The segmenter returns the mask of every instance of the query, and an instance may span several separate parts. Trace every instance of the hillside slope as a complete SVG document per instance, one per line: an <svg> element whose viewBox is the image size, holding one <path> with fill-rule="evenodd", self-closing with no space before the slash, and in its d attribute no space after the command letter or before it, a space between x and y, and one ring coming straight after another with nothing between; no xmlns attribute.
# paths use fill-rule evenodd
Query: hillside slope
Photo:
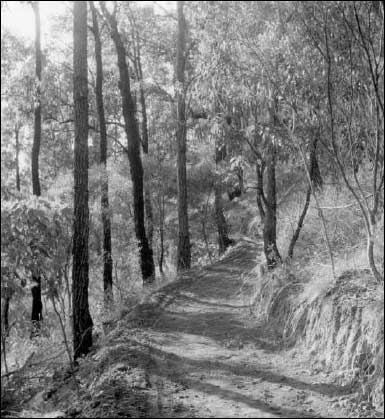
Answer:
<svg viewBox="0 0 385 419"><path fill-rule="evenodd" d="M313 374L308 365L281 347L261 325L256 324L249 308L253 295L253 278L247 275L256 264L256 255L261 252L262 245L243 239L235 248L231 249L223 259L202 269L189 271L177 281L152 294L145 302L126 315L110 333L102 339L92 355L82 362L78 372L81 383L81 404L69 399L68 388L62 386L50 400L51 407L65 411L71 416L92 417L344 417L347 412L334 402L348 397L349 389L330 383L326 374Z"/></svg>

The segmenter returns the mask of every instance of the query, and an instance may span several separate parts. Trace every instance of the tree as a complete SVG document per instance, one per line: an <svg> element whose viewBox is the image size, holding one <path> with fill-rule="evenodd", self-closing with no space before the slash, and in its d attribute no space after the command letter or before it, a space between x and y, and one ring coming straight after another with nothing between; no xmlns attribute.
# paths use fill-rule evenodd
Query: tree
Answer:
<svg viewBox="0 0 385 419"><path fill-rule="evenodd" d="M139 246L141 262L141 270L144 283L150 283L154 281L155 277L155 270L152 250L149 245L145 230L144 217L143 176L143 169L140 151L140 139L138 125L136 117L136 106L131 93L129 72L126 60L126 50L119 31L116 16L116 2L114 2L115 9L113 13L109 12L106 7L105 2L100 2L103 14L108 22L112 39L114 43L118 59L118 64L120 79L119 86L122 102L122 110L124 121L124 125L127 141L127 153L130 164L130 170L133 187L134 211L135 231Z"/></svg>
<svg viewBox="0 0 385 419"><path fill-rule="evenodd" d="M39 176L39 160L41 137L41 83L42 61L40 30L40 5L38 1L31 3L35 17L35 45L36 73L34 103L34 134L32 150L32 190L34 195L39 196L41 195L41 190ZM33 334L37 334L40 327L40 321L43 319L42 312L43 307L41 297L41 278L40 273L36 269L32 275L32 286L31 290L32 296L32 308L31 319L35 330L32 331Z"/></svg>
<svg viewBox="0 0 385 419"><path fill-rule="evenodd" d="M75 134L74 163L74 225L73 248L72 292L73 322L73 348L75 361L81 355L87 354L92 344L92 333L93 323L90 315L88 302L89 264L88 242L89 234L88 182L88 80L87 49L87 1L82 1L74 1L73 40L74 44L73 61L74 116Z"/></svg>
<svg viewBox="0 0 385 419"><path fill-rule="evenodd" d="M146 100L144 87L141 53L141 45L139 33L136 20L129 4L128 4L131 27L131 40L132 52L131 59L134 69L136 79L139 83L139 100L141 107L141 141L143 153L148 157L149 151L149 143L148 124ZM144 179L144 202L147 221L146 227L147 231L148 242L151 249L153 248L153 238L154 224L151 197L150 179Z"/></svg>
<svg viewBox="0 0 385 419"><path fill-rule="evenodd" d="M185 77L186 51L186 23L183 11L184 2L179 0L177 4L178 22L177 49L176 68L176 77L177 83L176 87L177 95L177 122L178 124L176 133L177 145L177 149L178 207L178 223L179 227L178 236L177 261L177 270L182 270L189 269L191 265L191 255L188 216L186 169L186 132L185 89Z"/></svg>
<svg viewBox="0 0 385 419"><path fill-rule="evenodd" d="M221 169L221 163L225 162L227 155L227 146L230 128L230 126L226 120L222 122L221 126L217 126L214 130L215 144L215 154L214 158L216 166L217 175L214 181L214 200L215 216L218 234L218 246L219 254L224 253L228 247L234 244L234 240L229 238L229 230L223 209L223 203L222 194L223 192L222 177L219 172ZM218 111L217 107L215 111Z"/></svg>
<svg viewBox="0 0 385 419"><path fill-rule="evenodd" d="M373 7L373 2L355 2L318 4L314 2L306 3L300 2L299 15L300 23L306 35L305 41L318 53L319 65L323 70L321 79L326 93L321 108L317 113L320 124L324 128L322 133L330 156L341 176L345 185L359 207L366 231L368 264L375 279L379 282L383 281L383 276L376 265L374 254L374 240L377 228L379 208L384 185L384 109L384 94L383 71L384 66L383 39L383 3L379 1L377 7ZM366 193L365 179L359 176L359 167L370 167L370 197Z"/></svg>
<svg viewBox="0 0 385 419"><path fill-rule="evenodd" d="M38 1L32 3L32 7L35 15L35 49L36 69L35 73L36 77L35 84L34 111L34 137L32 151L32 184L33 194L37 196L41 196L41 190L39 176L39 158L41 139L41 86L42 60L40 28L40 5Z"/></svg>
<svg viewBox="0 0 385 419"><path fill-rule="evenodd" d="M276 240L277 211L276 194L276 174L277 148L275 143L276 139L272 136L269 136L268 143L265 154L266 172L265 214L263 224L264 252L268 268L273 268L282 260L278 250ZM270 116L270 123L272 127L275 127L276 123L277 102L275 94L271 99L269 112Z"/></svg>
<svg viewBox="0 0 385 419"><path fill-rule="evenodd" d="M103 277L104 299L105 306L107 307L113 302L112 277L112 271L113 265L111 245L111 225L108 192L107 154L107 134L104 107L103 98L103 76L102 49L99 26L97 14L93 1L90 1L90 6L92 14L93 26L93 31L95 42L96 78L96 84L95 89L97 105L97 111L99 120L100 140L100 154L101 176L101 201L103 233L103 258L104 262Z"/></svg>
<svg viewBox="0 0 385 419"><path fill-rule="evenodd" d="M311 144L309 164L310 167L306 170L309 175L310 181L306 191L305 202L304 206L299 218L296 229L293 234L288 249L287 256L288 260L293 258L294 248L299 236L310 204L311 194L313 188L313 193L318 190L322 189L323 182L320 173L316 153L317 149L318 135L318 131Z"/></svg>

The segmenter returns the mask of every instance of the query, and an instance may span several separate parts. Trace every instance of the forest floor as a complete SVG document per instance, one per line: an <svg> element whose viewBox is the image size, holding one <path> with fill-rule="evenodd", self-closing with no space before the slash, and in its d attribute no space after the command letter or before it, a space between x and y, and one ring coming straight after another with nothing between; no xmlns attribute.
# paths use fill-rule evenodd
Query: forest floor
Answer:
<svg viewBox="0 0 385 419"><path fill-rule="evenodd" d="M246 275L256 265L256 254L262 251L261 245L248 241L243 241L221 260L202 269L189 271L177 281L162 288L123 318L105 338L101 340L89 360L80 365L78 374L82 383L86 383L88 396L83 397L81 405L70 401L63 386L51 399L51 406L66 412L66 416L93 417L346 417L347 413L341 400L348 399L350 390L334 383L332 376L321 372L314 373L298 352L285 350L264 325L258 325L250 310L253 290L252 279Z"/></svg>

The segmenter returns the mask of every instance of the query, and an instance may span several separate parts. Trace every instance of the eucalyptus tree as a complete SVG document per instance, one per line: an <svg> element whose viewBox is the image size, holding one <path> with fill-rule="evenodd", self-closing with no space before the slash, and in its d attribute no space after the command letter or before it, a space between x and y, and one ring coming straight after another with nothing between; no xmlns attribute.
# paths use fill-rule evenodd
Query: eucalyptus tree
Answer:
<svg viewBox="0 0 385 419"><path fill-rule="evenodd" d="M140 149L140 138L138 124L136 117L136 106L132 95L129 71L126 59L126 49L120 32L118 28L117 15L117 2L114 2L114 9L111 13L107 8L105 2L100 2L102 12L109 26L111 37L114 43L118 60L118 66L120 79L119 86L122 102L122 110L124 121L124 126L127 139L127 154L130 164L130 170L133 187L134 211L135 231L140 251L141 269L144 283L151 283L155 278L155 270L153 258L153 253L147 239L144 220L143 174L143 168Z"/></svg>
<svg viewBox="0 0 385 419"><path fill-rule="evenodd" d="M177 269L182 270L189 269L191 265L191 255L188 216L187 186L186 173L186 117L185 88L186 44L187 29L186 22L183 10L184 5L184 1L178 1L177 6L178 23L177 44L176 71L177 119L177 129L176 133L177 145L177 170L178 200L178 223L179 227L178 232L177 261Z"/></svg>
<svg viewBox="0 0 385 419"><path fill-rule="evenodd" d="M113 300L112 277L112 271L113 265L111 243L111 227L110 210L108 193L109 187L108 183L107 162L107 132L104 108L103 93L103 73L102 48L99 25L97 12L93 2L89 2L92 15L92 19L93 23L92 30L94 36L95 46L96 76L96 84L95 88L100 135L100 154L101 176L101 205L103 232L103 258L104 262L103 275L104 301L106 307L110 306Z"/></svg>
<svg viewBox="0 0 385 419"><path fill-rule="evenodd" d="M89 310L88 295L89 273L89 252L88 248L89 228L88 184L88 76L87 53L87 1L75 1L73 14L74 18L73 33L74 48L73 55L73 72L74 114L75 136L74 161L74 222L73 245L72 294L73 320L73 352L75 360L82 355L87 354L92 344L92 332L93 324Z"/></svg>
<svg viewBox="0 0 385 419"><path fill-rule="evenodd" d="M39 196L41 195L41 189L39 175L39 159L41 139L42 129L41 102L42 62L41 39L40 6L40 1L31 2L35 18L35 72L36 77L35 82L34 107L34 132L31 163L32 163L32 191L34 195ZM40 327L40 322L43 318L42 314L43 308L41 296L41 276L36 266L32 275L33 285L31 289L32 297L32 309L31 318L35 331L32 332L37 334Z"/></svg>
<svg viewBox="0 0 385 419"><path fill-rule="evenodd" d="M298 14L299 26L303 29L305 45L313 49L318 56L318 66L323 70L320 79L324 88L323 100L316 113L322 130L322 140L344 183L360 209L367 236L367 260L372 273L378 282L383 281L383 275L376 263L374 249L380 211L383 204L384 170L384 48L383 40L384 28L384 2L298 2ZM370 172L369 183L367 176Z"/></svg>

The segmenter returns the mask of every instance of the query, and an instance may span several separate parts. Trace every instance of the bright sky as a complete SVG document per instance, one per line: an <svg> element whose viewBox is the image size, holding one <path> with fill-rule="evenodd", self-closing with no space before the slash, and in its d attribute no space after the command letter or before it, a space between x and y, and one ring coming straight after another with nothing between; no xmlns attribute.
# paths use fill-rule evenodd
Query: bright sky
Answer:
<svg viewBox="0 0 385 419"><path fill-rule="evenodd" d="M1 19L3 25L9 29L13 33L33 41L34 37L34 14L30 5L12 1L8 1L3 7ZM50 32L50 23L52 17L64 14L68 9L72 8L72 2L68 1L41 1L40 3L42 38L42 43L44 47L44 40ZM141 1L140 4L145 5L153 4L156 11L161 14L164 11L172 11L176 9L175 1Z"/></svg>
<svg viewBox="0 0 385 419"><path fill-rule="evenodd" d="M6 6L3 6L2 17L2 25L8 28L11 32L30 40L34 40L34 14L30 5L12 1L6 3ZM69 2L61 1L41 1L40 4L42 39L43 43L45 37L50 31L50 27L51 17L65 13L66 10L69 6Z"/></svg>

